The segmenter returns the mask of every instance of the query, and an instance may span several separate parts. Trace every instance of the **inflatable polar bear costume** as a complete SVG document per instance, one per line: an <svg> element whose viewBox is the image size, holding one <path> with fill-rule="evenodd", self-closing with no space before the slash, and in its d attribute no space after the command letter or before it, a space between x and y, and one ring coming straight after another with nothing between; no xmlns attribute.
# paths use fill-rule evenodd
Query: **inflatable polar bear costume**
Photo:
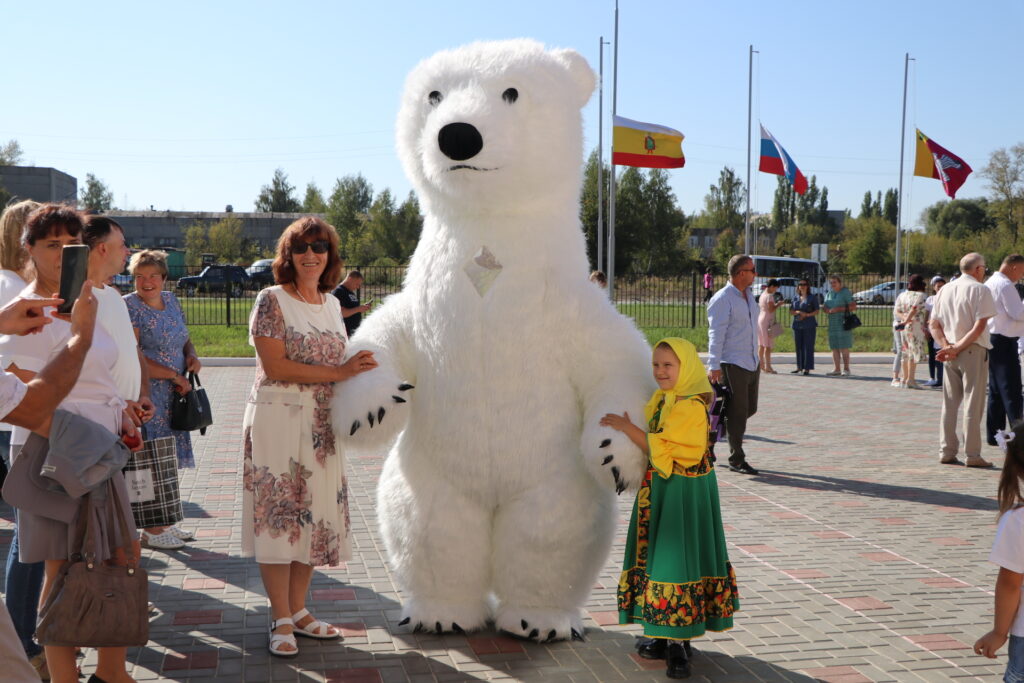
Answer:
<svg viewBox="0 0 1024 683"><path fill-rule="evenodd" d="M627 411L639 423L652 389L649 346L631 322L613 308L603 291L589 281L584 238L579 225L582 153L581 111L595 88L594 73L579 54L570 50L547 51L534 40L476 43L437 54L418 65L407 79L397 125L398 152L423 204L425 223L401 292L388 298L361 326L348 351L373 350L381 367L338 385L333 407L335 431L353 448L383 447L399 436L386 461L378 487L378 515L391 566L405 597L402 622L442 632L478 629L493 617L498 630L540 641L583 636L580 612L608 555L616 521L615 492L637 485L646 472L647 458L622 434L597 424L602 415ZM412 391L396 390L406 381L416 386Z"/></svg>

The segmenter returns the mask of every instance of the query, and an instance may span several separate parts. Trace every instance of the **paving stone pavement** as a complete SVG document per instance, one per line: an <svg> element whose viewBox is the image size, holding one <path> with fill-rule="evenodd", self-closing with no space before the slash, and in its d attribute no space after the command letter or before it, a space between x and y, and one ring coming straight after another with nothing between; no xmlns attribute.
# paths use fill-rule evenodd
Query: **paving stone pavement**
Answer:
<svg viewBox="0 0 1024 683"><path fill-rule="evenodd" d="M736 683L752 681L911 681L998 680L1005 665L1005 649L996 663L974 655L969 646L990 627L996 568L987 562L996 516L994 498L999 472L939 465L937 451L940 393L891 389L886 365L855 365L857 376L848 378L809 377L786 374L762 376L760 410L751 422L747 453L762 475L751 477L718 470L729 551L738 577L742 607L732 631L697 640L692 680ZM632 499L620 499L621 524L612 553L586 607L587 642L537 645L486 632L465 636L416 633L398 625L401 597L386 566L374 512L374 491L383 456L360 455L349 459L355 558L344 567L315 572L310 609L343 629L344 642L300 641L301 654L293 660L276 660L266 653L268 610L256 564L240 557L241 417L254 372L251 367L212 367L204 370L204 385L212 398L216 423L207 436L195 438L197 468L181 472L186 521L199 537L180 552L144 551L156 614L147 647L129 650L133 674L139 681L296 681L349 683L495 680L588 681L663 681L663 663L640 660L632 653L637 627L618 627L614 599ZM0 561L5 557L13 517L9 507L1 506ZM984 455L1000 465L1003 454L987 445ZM82 670L92 672L96 653L89 652Z"/></svg>

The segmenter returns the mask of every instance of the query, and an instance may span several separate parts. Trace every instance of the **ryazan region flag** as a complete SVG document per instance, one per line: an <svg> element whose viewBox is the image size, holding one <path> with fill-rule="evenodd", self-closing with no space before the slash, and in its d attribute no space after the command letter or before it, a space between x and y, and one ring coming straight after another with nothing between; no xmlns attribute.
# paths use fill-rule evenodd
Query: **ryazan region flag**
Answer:
<svg viewBox="0 0 1024 683"><path fill-rule="evenodd" d="M636 121L615 115L613 123L613 146L612 163L616 165L649 168L682 168L685 164L685 158L680 145L685 136L679 131L660 125Z"/></svg>
<svg viewBox="0 0 1024 683"><path fill-rule="evenodd" d="M785 176L790 182L795 192L802 195L808 188L807 180L784 149L765 127L761 124L761 146L759 170L767 173Z"/></svg>
<svg viewBox="0 0 1024 683"><path fill-rule="evenodd" d="M954 198L957 191L964 183L972 169L965 161L936 143L923 134L920 130L916 130L916 154L914 175L941 180L945 192L950 198Z"/></svg>

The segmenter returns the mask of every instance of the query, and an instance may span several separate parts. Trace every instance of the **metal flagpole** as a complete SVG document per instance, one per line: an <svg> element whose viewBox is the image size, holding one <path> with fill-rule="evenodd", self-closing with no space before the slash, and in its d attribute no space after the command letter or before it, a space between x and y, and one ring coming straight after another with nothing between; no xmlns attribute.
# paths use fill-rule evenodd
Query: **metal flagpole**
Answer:
<svg viewBox="0 0 1024 683"><path fill-rule="evenodd" d="M754 51L751 43L749 47L748 76L748 114L747 137L747 176L746 199L746 210L744 228L744 254L751 254L750 224L751 206L750 187L751 189L751 139L752 117L752 63Z"/></svg>
<svg viewBox="0 0 1024 683"><path fill-rule="evenodd" d="M595 233L596 237L596 266L598 270L603 270L603 244L604 240L603 219L603 47L605 42L602 35L599 39L599 109L598 158L597 179L598 201L598 219Z"/></svg>
<svg viewBox="0 0 1024 683"><path fill-rule="evenodd" d="M898 211L896 231L895 262L895 278L894 295L898 295L900 291L901 253L901 240L903 205L904 154L905 142L905 127L907 96L908 73L910 57L909 53L905 53L905 68L904 73L903 96L900 142L900 153Z"/></svg>
<svg viewBox="0 0 1024 683"><path fill-rule="evenodd" d="M609 199L608 256L607 254L608 265L607 269L608 295L614 303L615 250L615 210L616 188L616 167L614 161L614 134L612 140L612 162L610 168ZM618 6L618 0L616 0L615 6L614 25L612 111L614 127L614 118L617 112L617 59L619 39L618 34L619 13Z"/></svg>

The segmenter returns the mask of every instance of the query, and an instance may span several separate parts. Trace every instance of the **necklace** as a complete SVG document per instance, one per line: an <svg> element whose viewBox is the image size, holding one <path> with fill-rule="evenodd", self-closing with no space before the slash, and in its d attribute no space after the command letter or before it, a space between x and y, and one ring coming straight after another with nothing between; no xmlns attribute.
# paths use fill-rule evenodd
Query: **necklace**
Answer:
<svg viewBox="0 0 1024 683"><path fill-rule="evenodd" d="M309 303L301 293L297 285L293 283L293 287L296 293L301 300L310 307L314 306ZM315 308L313 312L319 312L323 309L324 301L323 294L318 292L320 295L320 300L319 307Z"/></svg>

